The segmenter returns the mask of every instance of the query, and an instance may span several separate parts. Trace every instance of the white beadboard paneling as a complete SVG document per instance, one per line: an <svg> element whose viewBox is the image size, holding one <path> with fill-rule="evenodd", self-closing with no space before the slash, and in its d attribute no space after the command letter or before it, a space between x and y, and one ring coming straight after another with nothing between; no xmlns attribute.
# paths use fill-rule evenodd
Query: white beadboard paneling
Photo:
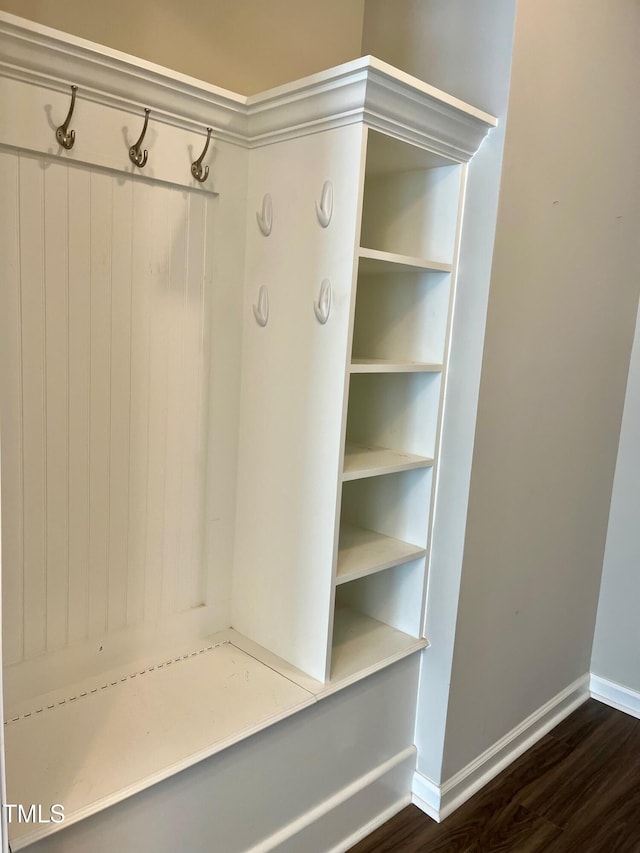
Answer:
<svg viewBox="0 0 640 853"><path fill-rule="evenodd" d="M160 610L160 583L163 557L166 439L166 423L168 354L169 314L165 301L169 283L169 210L166 194L158 186L153 186L150 201L152 206L142 214L150 219L152 246L150 264L152 274L150 284L150 332L148 432L147 527L144 617L152 621L158 618Z"/></svg>
<svg viewBox="0 0 640 853"><path fill-rule="evenodd" d="M52 162L43 170L44 178L45 346L46 442L46 544L47 649L58 648L66 645L68 628L68 333L68 281L67 260L68 238L68 187L66 166Z"/></svg>
<svg viewBox="0 0 640 853"><path fill-rule="evenodd" d="M181 535L178 555L182 578L177 591L176 606L180 611L203 603L204 589L200 568L202 553L204 482L203 478L206 468L204 462L205 447L203 418L206 413L203 397L205 382L204 372L205 340L208 324L205 302L205 258L207 250L207 220L208 206L201 197L190 196L188 211L185 304L184 359L185 369L181 378L183 442L184 450L180 501L181 507Z"/></svg>
<svg viewBox="0 0 640 853"><path fill-rule="evenodd" d="M26 155L2 154L0 178L10 216L4 217L0 239L8 270L2 286L2 408L5 454L3 494L8 532L4 548L7 663L23 662L83 642L102 648L109 633L172 617L206 603L207 575L203 549L208 398L209 301L214 277L204 275L210 265L215 217L208 209L215 196Z"/></svg>
<svg viewBox="0 0 640 853"><path fill-rule="evenodd" d="M90 436L89 481L90 524L89 537L88 624L90 636L100 634L107 628L107 585L109 554L109 500L111 387L111 287L112 265L112 203L113 181L107 174L93 173L91 177L90 195L91 249L90 294Z"/></svg>
<svg viewBox="0 0 640 853"><path fill-rule="evenodd" d="M126 626L127 614L129 487L131 399L131 339L132 265L133 238L132 225L133 210L132 199L134 185L132 181L121 181L113 184L112 230L111 313L110 411L109 529L108 570L108 599L107 624L110 631Z"/></svg>
<svg viewBox="0 0 640 853"><path fill-rule="evenodd" d="M46 491L45 324L44 213L44 170L42 161L22 156L20 160L20 210L19 215L20 245L23 391L22 426L24 548L24 654L28 657L40 654L46 650ZM11 447L4 447L4 454L13 452Z"/></svg>
<svg viewBox="0 0 640 853"><path fill-rule="evenodd" d="M0 256L3 260L3 275L0 290L0 421L4 446L1 475L2 525L2 562L5 569L2 592L3 658L9 665L22 657L23 639L23 565L22 410L22 363L19 234L19 158L14 154L0 151L0 197L3 201L4 214L0 219Z"/></svg>
<svg viewBox="0 0 640 853"><path fill-rule="evenodd" d="M179 547L181 524L181 487L183 456L174 451L182 445L183 412L181 406L184 345L185 314L188 307L185 303L186 282L185 277L188 216L188 194L173 192L173 203L168 208L168 234L167 247L169 266L168 284L162 300L169 319L166 344L167 362L167 399L171 401L166 408L166 437L164 469L165 473L163 537L160 607L162 613L173 612L180 575L178 571Z"/></svg>
<svg viewBox="0 0 640 853"><path fill-rule="evenodd" d="M91 226L88 213L90 209L90 172L79 169L69 169L68 237L69 241L68 282L69 313L68 318L68 375L69 519L69 602L68 606L69 628L69 642L78 641L87 635L88 625L89 506L90 377L91 325L90 321L91 297L89 284L91 267Z"/></svg>
<svg viewBox="0 0 640 853"><path fill-rule="evenodd" d="M205 362L209 378L207 385L203 385L203 418L207 418L206 436L207 444L206 467L202 456L199 469L200 483L206 483L203 542L203 563L207 568L199 594L201 600L206 600L213 622L221 628L230 623L232 573L230 569L234 561L234 535L236 504L238 439L244 288L238 285L244 281L246 204L249 152L236 146L221 146L217 159L220 195L207 204L205 265L204 278L208 300L204 329L209 331ZM190 335L185 335L185 346L192 346ZM185 386L191 377L188 371L185 376Z"/></svg>
<svg viewBox="0 0 640 853"><path fill-rule="evenodd" d="M136 182L133 188L132 245L136 248L132 253L131 326L130 435L128 554L129 561L127 587L127 625L140 624L144 618L147 512L147 472L149 451L147 439L149 424L150 323L151 312L153 223L150 214L153 204L153 187L145 182Z"/></svg>

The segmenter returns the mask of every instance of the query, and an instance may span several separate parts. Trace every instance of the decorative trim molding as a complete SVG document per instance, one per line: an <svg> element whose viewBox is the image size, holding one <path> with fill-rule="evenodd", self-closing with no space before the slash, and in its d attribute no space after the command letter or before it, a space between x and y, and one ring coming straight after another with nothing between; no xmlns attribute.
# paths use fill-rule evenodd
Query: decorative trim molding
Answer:
<svg viewBox="0 0 640 853"><path fill-rule="evenodd" d="M79 86L83 98L139 115L141 107L151 108L154 120L200 132L202 127L213 127L215 138L252 147L365 120L374 130L393 131L395 136L463 163L471 158L497 119L375 58L368 56L248 98L114 50L0 11L0 75L57 91L68 91L69 83Z"/></svg>
<svg viewBox="0 0 640 853"><path fill-rule="evenodd" d="M542 706L488 749L442 785L437 784L417 771L414 775L412 790L414 804L438 822L443 820L483 787L590 697L590 674L585 674Z"/></svg>
<svg viewBox="0 0 640 853"><path fill-rule="evenodd" d="M246 98L236 94L132 56L0 11L0 72L3 76L31 83L55 91L68 91L69 82L78 85L82 92L82 98L139 114L140 108L151 107L155 120L201 132L202 126L214 126L217 138L244 144L247 136Z"/></svg>
<svg viewBox="0 0 640 853"><path fill-rule="evenodd" d="M353 833L339 844L326 853L344 853L349 850L362 840L371 834L396 815L404 808L411 804L411 796L407 794L382 811L377 814L376 817Z"/></svg>
<svg viewBox="0 0 640 853"><path fill-rule="evenodd" d="M640 718L640 692L596 675L592 673L590 677L590 693L591 697L614 708L637 718Z"/></svg>
<svg viewBox="0 0 640 853"><path fill-rule="evenodd" d="M498 123L495 118L371 56L366 56L332 69L248 98L250 147L364 120L373 129L392 133L397 138L427 148L459 162L466 162L473 156L491 127Z"/></svg>
<svg viewBox="0 0 640 853"><path fill-rule="evenodd" d="M398 773L411 772L416 760L416 750L414 746L410 746L390 758L298 817L250 849L246 853L267 853L289 847L287 843L324 818L331 818L332 813L358 795L367 795L367 790L379 786L382 779L387 785L393 802L382 811L376 808L376 816L364 825L357 828L345 839L331 849L328 853L337 853L348 849L411 802L408 795L397 797L394 791L399 785L392 783ZM306 849L302 843L295 849ZM375 795L371 802L376 803Z"/></svg>
<svg viewBox="0 0 640 853"><path fill-rule="evenodd" d="M437 822L439 822L443 819L440 814L442 795L441 787L425 776L416 770L414 774L412 786L412 803L422 810L427 815Z"/></svg>

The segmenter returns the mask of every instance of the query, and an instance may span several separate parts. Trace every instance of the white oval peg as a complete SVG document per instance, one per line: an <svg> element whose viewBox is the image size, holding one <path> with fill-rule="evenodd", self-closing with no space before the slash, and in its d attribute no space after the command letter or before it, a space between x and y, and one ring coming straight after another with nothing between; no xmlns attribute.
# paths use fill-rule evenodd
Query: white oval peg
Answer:
<svg viewBox="0 0 640 853"><path fill-rule="evenodd" d="M331 285L329 279L324 279L321 284L318 301L314 303L314 311L317 319L320 324L324 325L328 320L331 308Z"/></svg>
<svg viewBox="0 0 640 853"><path fill-rule="evenodd" d="M269 316L269 301L267 287L263 285L259 288L258 303L253 305L253 313L258 324L262 327L266 326Z"/></svg>
<svg viewBox="0 0 640 853"><path fill-rule="evenodd" d="M263 196L262 211L260 212L256 212L256 217L259 228L263 235L267 237L270 235L272 229L273 219L273 208L271 195L267 193Z"/></svg>
<svg viewBox="0 0 640 853"><path fill-rule="evenodd" d="M320 202L316 201L316 212L319 223L324 229L328 226L331 220L333 211L333 190L332 181L326 180L323 185Z"/></svg>

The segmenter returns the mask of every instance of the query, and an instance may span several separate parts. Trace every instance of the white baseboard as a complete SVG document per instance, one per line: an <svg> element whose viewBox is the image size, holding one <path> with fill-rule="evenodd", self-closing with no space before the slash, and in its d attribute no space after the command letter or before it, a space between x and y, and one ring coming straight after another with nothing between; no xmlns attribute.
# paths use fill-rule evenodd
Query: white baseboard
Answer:
<svg viewBox="0 0 640 853"><path fill-rule="evenodd" d="M640 719L640 692L634 690L599 676L591 674L590 679L590 693L591 697L608 705L614 708Z"/></svg>
<svg viewBox="0 0 640 853"><path fill-rule="evenodd" d="M392 817L411 802L409 789L416 762L416 749L412 745L371 770L297 818L252 848L248 853L268 853L276 850L280 853L296 853L302 849L307 853L343 853Z"/></svg>
<svg viewBox="0 0 640 853"><path fill-rule="evenodd" d="M389 820L399 813L402 809L411 804L411 795L407 793L395 801L382 812L378 814L366 824L360 827L333 847L328 853L345 853L362 840L379 828Z"/></svg>
<svg viewBox="0 0 640 853"><path fill-rule="evenodd" d="M468 765L440 786L417 771L414 775L412 790L414 804L439 823L478 791L590 697L590 675L585 674L542 706Z"/></svg>
<svg viewBox="0 0 640 853"><path fill-rule="evenodd" d="M426 814L439 823L443 819L441 812L442 790L440 786L416 770L414 774L412 786L412 803L422 810Z"/></svg>

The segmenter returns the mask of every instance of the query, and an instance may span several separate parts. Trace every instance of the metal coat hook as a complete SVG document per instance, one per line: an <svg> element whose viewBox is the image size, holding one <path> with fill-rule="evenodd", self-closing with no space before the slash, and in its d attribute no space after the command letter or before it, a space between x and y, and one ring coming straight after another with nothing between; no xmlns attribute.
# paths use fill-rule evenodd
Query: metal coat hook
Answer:
<svg viewBox="0 0 640 853"><path fill-rule="evenodd" d="M141 145L144 139L148 125L150 110L149 108L145 108L145 118L143 128L140 136L136 143L129 148L129 155L130 159L137 167L142 168L146 165L148 158L148 150L141 151Z"/></svg>
<svg viewBox="0 0 640 853"><path fill-rule="evenodd" d="M210 142L212 131L212 127L207 127L207 140L203 151L199 158L191 164L191 173L196 180L202 183L207 180L209 173L209 166L202 167L202 162L207 152Z"/></svg>
<svg viewBox="0 0 640 853"><path fill-rule="evenodd" d="M73 115L75 104L77 88L79 88L75 85L71 85L72 94L70 107L64 123L56 129L56 139L61 146L67 150L69 150L73 147L75 140L75 130L69 130L69 125Z"/></svg>

